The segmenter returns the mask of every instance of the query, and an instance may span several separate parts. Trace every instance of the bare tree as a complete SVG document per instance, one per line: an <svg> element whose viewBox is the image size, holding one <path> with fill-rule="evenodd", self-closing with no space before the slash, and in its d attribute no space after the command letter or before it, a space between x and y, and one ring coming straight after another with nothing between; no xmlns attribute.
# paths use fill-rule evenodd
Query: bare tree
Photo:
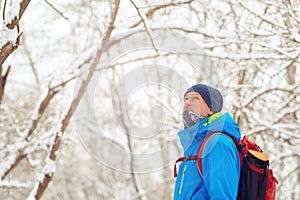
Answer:
<svg viewBox="0 0 300 200"><path fill-rule="evenodd" d="M160 1L84 1L38 2L6 0L1 3L3 27L1 31L0 72L0 134L1 182L1 196L22 199L27 197L51 199L95 199L165 199L172 198L173 184L171 158L181 152L176 135L181 126L180 117L182 96L174 91L182 84L174 85L179 78L185 79L188 85L200 82L211 82L221 88L225 99L224 111L230 112L240 125L242 133L248 135L259 144L269 155L274 172L279 181L277 199L299 199L299 154L296 150L299 146L300 114L299 45L300 41L299 26L300 20L299 1L279 1L273 2L229 0L225 1L198 1L192 0ZM181 35L194 41L203 51L194 52L184 43L174 56L173 46L181 42L156 34L157 30ZM150 125L153 121L161 126L156 136L139 138L136 132ZM143 164L136 154L148 154L161 149L158 159L148 160ZM204 57L210 62L200 62L191 67L191 59ZM143 78L144 84L132 88L129 80L137 81ZM117 149L128 153L128 157L117 155ZM101 77L102 82L94 83L95 76ZM168 45L161 47L158 41L165 41ZM141 31L144 37L133 40ZM84 142L83 132L91 138ZM77 108L83 116L74 116ZM148 166L150 170L140 170L140 166ZM88 108L80 107L82 102L87 103ZM138 72L139 76L133 76L137 69L144 69ZM102 130L100 142L98 125ZM89 86L99 84L91 91ZM82 133L75 128L83 126ZM88 114L95 111L95 117ZM171 149L163 151L166 146Z"/></svg>

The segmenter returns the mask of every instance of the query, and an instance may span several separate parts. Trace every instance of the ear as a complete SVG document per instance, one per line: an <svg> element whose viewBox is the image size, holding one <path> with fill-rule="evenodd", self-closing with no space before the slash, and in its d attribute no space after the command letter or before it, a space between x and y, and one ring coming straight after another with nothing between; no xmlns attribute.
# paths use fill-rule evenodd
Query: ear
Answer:
<svg viewBox="0 0 300 200"><path fill-rule="evenodd" d="M211 109L209 109L208 115L211 115L209 116L213 115L213 111L212 113Z"/></svg>

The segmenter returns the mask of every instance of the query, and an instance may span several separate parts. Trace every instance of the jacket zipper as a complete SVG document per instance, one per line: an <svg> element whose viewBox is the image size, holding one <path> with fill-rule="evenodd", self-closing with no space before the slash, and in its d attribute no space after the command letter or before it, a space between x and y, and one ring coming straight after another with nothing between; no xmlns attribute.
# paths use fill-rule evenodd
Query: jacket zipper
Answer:
<svg viewBox="0 0 300 200"><path fill-rule="evenodd" d="M182 190L184 177L187 166L185 163L184 168L182 174L180 186L179 194L181 194Z"/></svg>

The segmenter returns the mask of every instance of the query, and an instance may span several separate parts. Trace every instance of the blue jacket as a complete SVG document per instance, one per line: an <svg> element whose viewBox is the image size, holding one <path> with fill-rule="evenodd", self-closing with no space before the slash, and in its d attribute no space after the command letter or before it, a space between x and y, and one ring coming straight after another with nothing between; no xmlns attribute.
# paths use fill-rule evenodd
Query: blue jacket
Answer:
<svg viewBox="0 0 300 200"><path fill-rule="evenodd" d="M227 137L223 135L215 135L209 140L207 142L204 148L202 161L203 171L203 179L199 174L196 162L195 160L184 161L180 164L174 190L174 200L204 200L208 199L213 200L235 200L237 195L240 172L240 164L237 149L233 142ZM236 141L240 141L240 131L238 126L232 117L227 113L217 113L212 116L206 118L194 125L179 132L178 133L184 152L184 156L197 155L197 151L199 146L206 135L211 132L224 132L236 139Z"/></svg>

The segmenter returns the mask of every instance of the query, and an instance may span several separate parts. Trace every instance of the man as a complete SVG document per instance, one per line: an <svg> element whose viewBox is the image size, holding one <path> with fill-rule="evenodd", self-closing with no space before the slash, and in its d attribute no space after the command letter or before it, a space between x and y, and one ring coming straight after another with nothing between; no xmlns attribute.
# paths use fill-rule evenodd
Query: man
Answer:
<svg viewBox="0 0 300 200"><path fill-rule="evenodd" d="M222 132L232 137L231 138L224 135L215 135L207 141L203 150L202 164L203 170L203 178L199 173L196 160L186 160L180 164L174 190L174 200L203 200L207 199L214 200L235 200L237 196L240 171L239 155L235 145L232 140L239 141L240 137L239 127L231 116L227 113L224 114L220 112L223 106L223 99L221 93L216 89L210 86L202 84L197 84L188 89L184 96L183 117L183 121L185 129L178 133L184 152L184 156L189 156L196 155L200 144L207 134L211 132Z"/></svg>

